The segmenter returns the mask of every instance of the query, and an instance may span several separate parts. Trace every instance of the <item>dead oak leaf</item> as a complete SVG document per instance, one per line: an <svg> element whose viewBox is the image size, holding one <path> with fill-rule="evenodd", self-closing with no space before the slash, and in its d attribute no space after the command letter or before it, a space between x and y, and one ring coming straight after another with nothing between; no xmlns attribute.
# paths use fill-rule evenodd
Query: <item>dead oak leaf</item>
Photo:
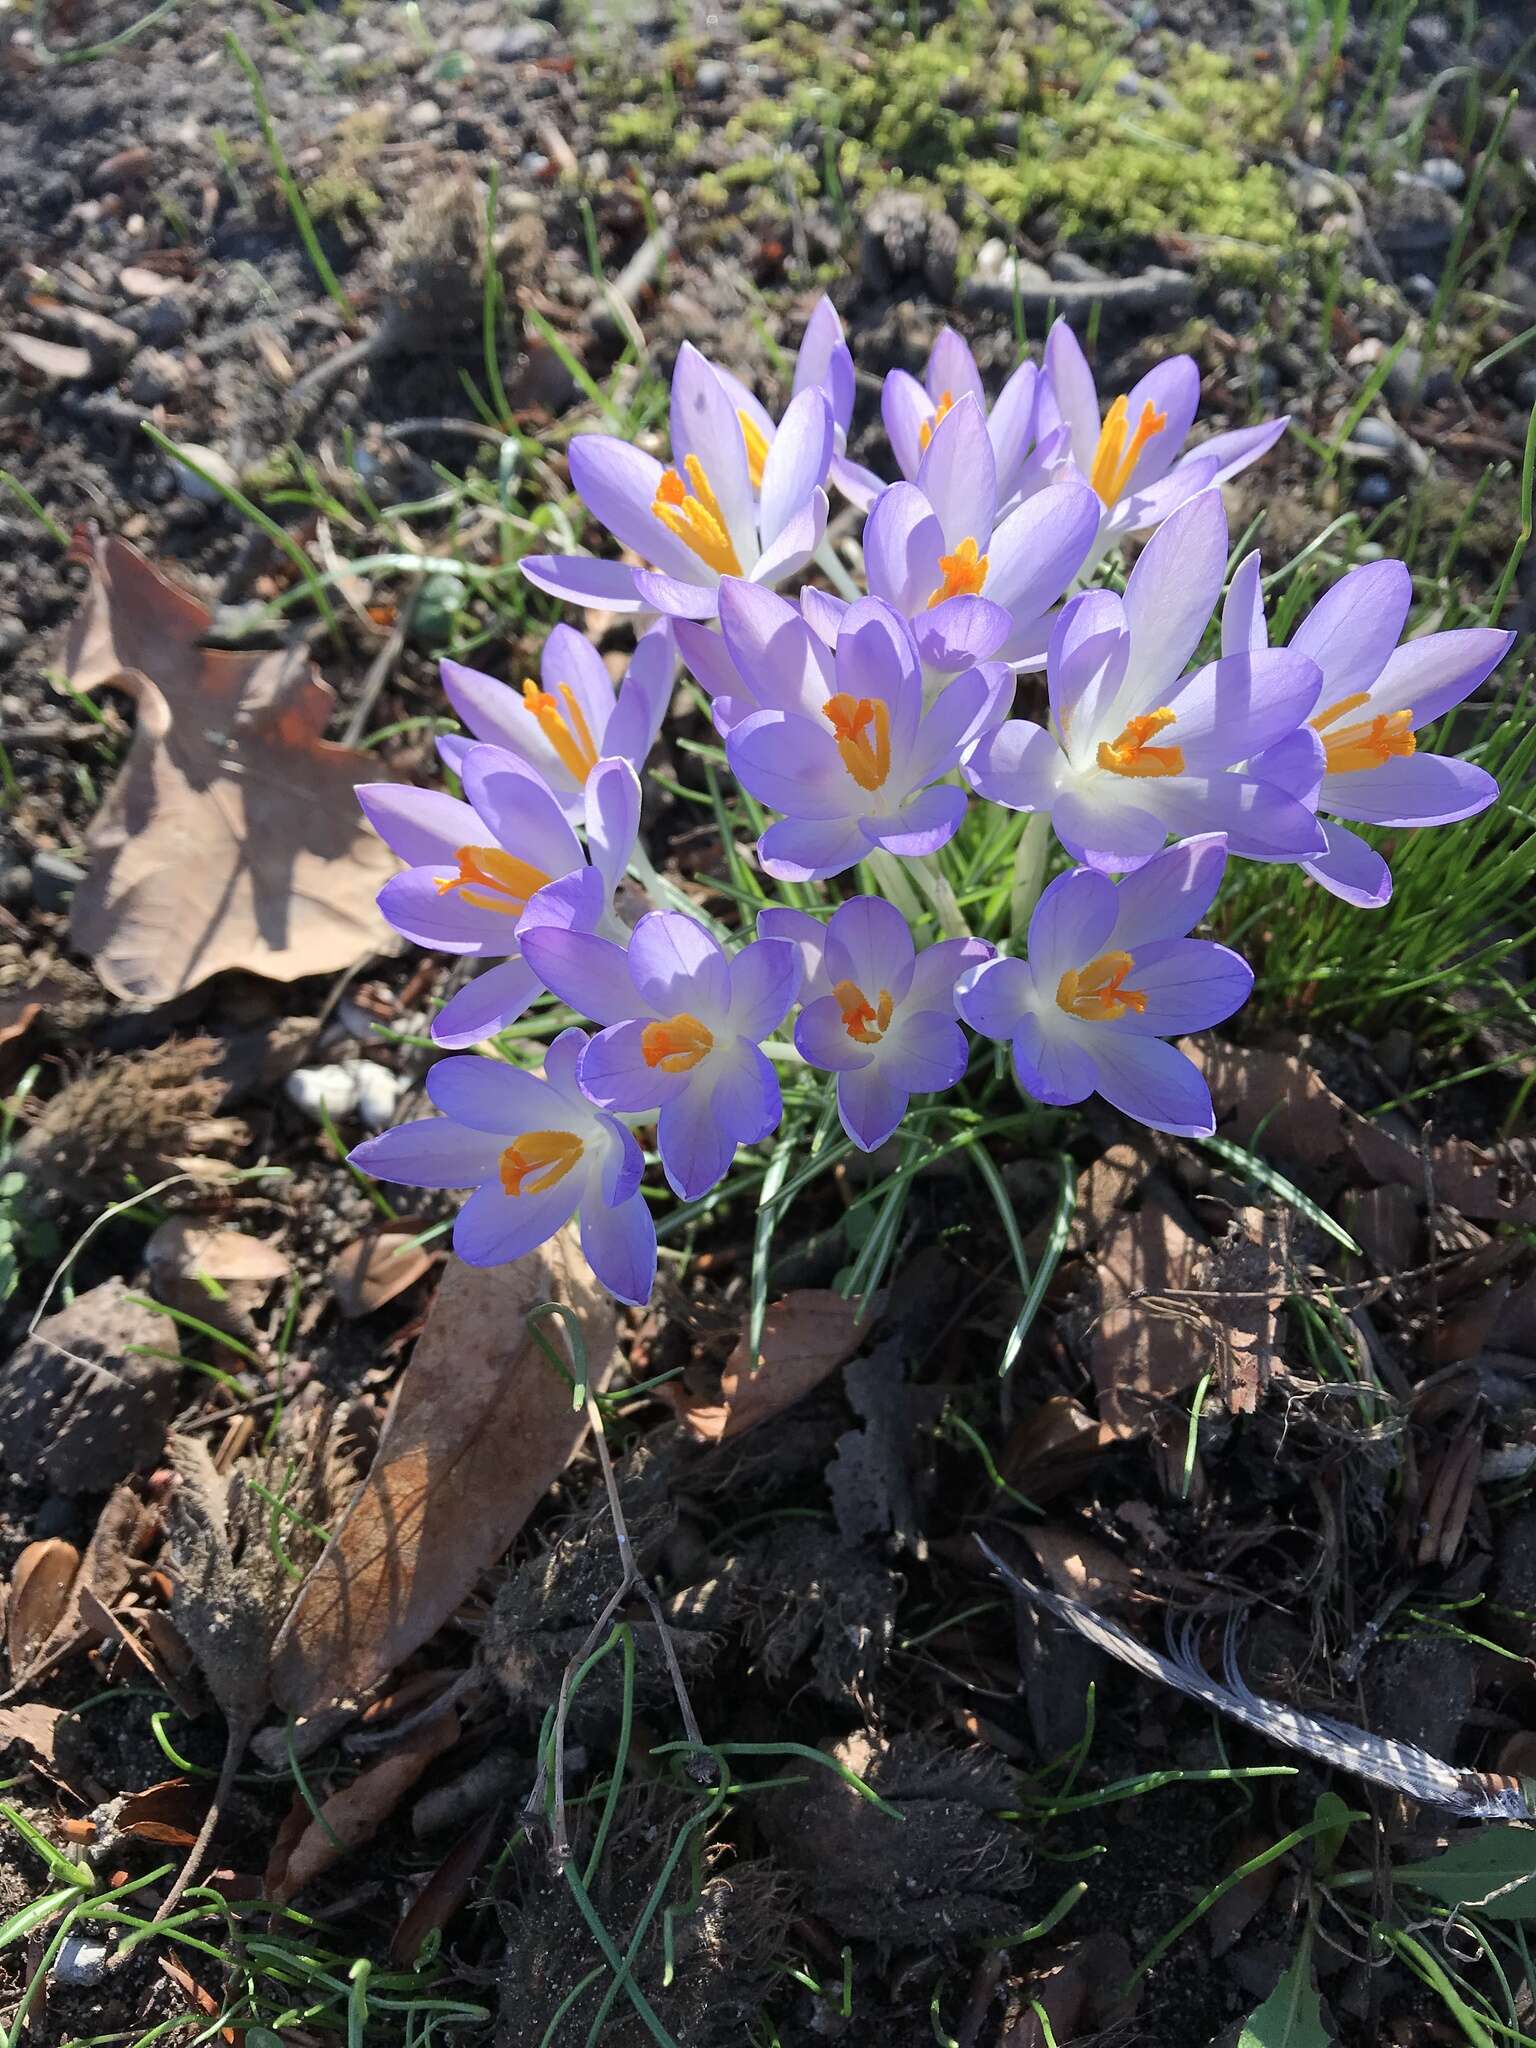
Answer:
<svg viewBox="0 0 1536 2048"><path fill-rule="evenodd" d="M739 1339L722 1373L719 1399L696 1399L669 1384L658 1389L691 1432L703 1442L735 1438L785 1410L826 1379L857 1350L869 1331L862 1299L848 1299L828 1288L792 1291L766 1309L757 1365L753 1370L746 1335Z"/></svg>
<svg viewBox="0 0 1536 2048"><path fill-rule="evenodd" d="M89 831L90 869L74 898L70 933L113 995L152 1004L167 1001L224 969L242 968L282 981L349 968L391 944L373 899L395 863L361 818L353 788L378 771L369 756L322 739L334 698L300 652L232 652L198 646L211 621L208 609L125 542L109 538L96 544L90 587L69 634L64 666L72 687L87 693L111 684L136 698L139 714L126 762Z"/></svg>

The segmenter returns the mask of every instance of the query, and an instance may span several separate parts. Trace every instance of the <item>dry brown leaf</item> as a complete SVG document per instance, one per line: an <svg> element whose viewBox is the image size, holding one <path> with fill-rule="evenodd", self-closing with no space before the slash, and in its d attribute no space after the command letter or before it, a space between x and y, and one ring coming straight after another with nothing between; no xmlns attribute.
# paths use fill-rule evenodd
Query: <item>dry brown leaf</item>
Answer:
<svg viewBox="0 0 1536 2048"><path fill-rule="evenodd" d="M1121 1992L1134 1964L1131 1951L1121 1936L1105 1930L1098 1930L1072 1948L1055 1950L1035 1958L1023 1990L1029 2005L1004 2032L996 2048L1047 2048L1047 2043L1064 2043L1084 2037L1085 2025L1097 2039L1101 2030L1135 2009L1135 1996L1123 1997ZM1042 2024L1036 2005L1046 2017Z"/></svg>
<svg viewBox="0 0 1536 2048"><path fill-rule="evenodd" d="M6 1613L8 1659L13 1679L21 1679L68 1611L71 1592L81 1565L80 1554L73 1545L57 1537L28 1544L21 1552L13 1569Z"/></svg>
<svg viewBox="0 0 1536 2048"><path fill-rule="evenodd" d="M1281 1875L1281 1859L1270 1857L1239 1879L1211 1906L1207 1921L1213 1958L1224 1955L1234 1948L1251 1921L1262 1911L1273 1895ZM1233 1870L1260 1859L1272 1844L1272 1837L1261 1830L1252 1830L1239 1839L1230 1859Z"/></svg>
<svg viewBox="0 0 1536 2048"><path fill-rule="evenodd" d="M738 1341L722 1373L719 1401L697 1400L670 1385L658 1390L669 1397L678 1417L702 1442L734 1438L787 1409L827 1378L854 1353L867 1334L868 1324L861 1323L862 1301L846 1299L832 1290L809 1289L793 1291L767 1307L757 1370L751 1371L746 1337Z"/></svg>
<svg viewBox="0 0 1536 2048"><path fill-rule="evenodd" d="M468 1897L475 1876L489 1852L501 1822L500 1807L494 1802L477 1818L424 1883L398 1925L391 1942L390 1959L400 1968L414 1967L423 1942L430 1933L443 1931Z"/></svg>
<svg viewBox="0 0 1536 2048"><path fill-rule="evenodd" d="M1118 1436L1131 1436L1146 1428L1159 1405L1196 1382L1216 1361L1206 1320L1191 1306L1176 1305L1169 1296L1199 1286L1201 1245L1159 1204L1149 1201L1139 1212L1124 1214L1102 1236L1095 1262L1104 1310L1093 1329L1091 1363L1098 1394L1100 1420Z"/></svg>
<svg viewBox="0 0 1536 2048"><path fill-rule="evenodd" d="M326 1277L341 1316L351 1321L371 1313L409 1288L431 1268L433 1258L416 1240L419 1231L403 1221L368 1231L333 1257Z"/></svg>
<svg viewBox="0 0 1536 2048"><path fill-rule="evenodd" d="M0 334L0 341L17 361L42 376L56 382L79 381L91 376L94 359L87 348L52 341L20 331L11 330Z"/></svg>
<svg viewBox="0 0 1536 2048"><path fill-rule="evenodd" d="M568 1305L582 1325L593 1384L603 1385L615 1357L616 1311L582 1259L574 1229L569 1225L538 1251L504 1266L477 1269L450 1260L384 1426L369 1476L303 1586L274 1649L273 1688L278 1704L295 1715L369 1688L433 1634L489 1565L499 1558L584 1437L587 1422L527 1328L528 1311L551 1299Z"/></svg>
<svg viewBox="0 0 1536 2048"><path fill-rule="evenodd" d="M1113 1432L1097 1421L1074 1396L1059 1393L1023 1414L1008 1439L998 1466L1005 1478L1033 1501L1043 1505L1085 1480L1115 1440Z"/></svg>
<svg viewBox="0 0 1536 2048"><path fill-rule="evenodd" d="M126 1795L118 1802L114 1824L117 1831L170 1846L187 1847L194 1841L208 1804L206 1785L200 1788L184 1778L175 1778Z"/></svg>
<svg viewBox="0 0 1536 2048"><path fill-rule="evenodd" d="M29 1703L0 1709L0 1747L18 1741L31 1751L36 1759L45 1765L53 1763L55 1738L58 1722L64 1718L67 1710Z"/></svg>
<svg viewBox="0 0 1536 2048"><path fill-rule="evenodd" d="M431 1762L459 1740L459 1720L451 1709L434 1715L412 1733L400 1749L382 1758L322 1803L319 1819L311 1821L296 1842L273 1896L280 1901L288 1900L352 1850L373 1839Z"/></svg>
<svg viewBox="0 0 1536 2048"><path fill-rule="evenodd" d="M1132 1572L1112 1549L1081 1529L1066 1525L1041 1524L1023 1531L1025 1539L1040 1566L1058 1592L1097 1608L1134 1589L1136 1582Z"/></svg>
<svg viewBox="0 0 1536 2048"><path fill-rule="evenodd" d="M211 614L124 541L98 543L90 588L71 630L64 664L73 688L89 692L110 684L136 697L139 715L127 760L90 829L91 868L74 899L70 933L114 995L147 1003L165 1002L223 969L240 968L284 981L348 968L391 945L373 900L395 862L361 820L353 785L378 773L373 757L323 740L332 692L289 653L238 653L198 647Z"/></svg>
<svg viewBox="0 0 1536 2048"><path fill-rule="evenodd" d="M1257 1135L1260 1155L1316 1169L1335 1169L1381 1182L1397 1181L1414 1188L1423 1184L1423 1171L1418 1152L1346 1105L1308 1064L1291 1055L1193 1040L1182 1047L1203 1070L1211 1091L1220 1133L1247 1146Z"/></svg>
<svg viewBox="0 0 1536 2048"><path fill-rule="evenodd" d="M277 1247L239 1232L211 1227L192 1218L177 1216L156 1227L144 1249L154 1294L169 1306L190 1314L250 1346L258 1337L252 1318L276 1285L287 1277L291 1263Z"/></svg>

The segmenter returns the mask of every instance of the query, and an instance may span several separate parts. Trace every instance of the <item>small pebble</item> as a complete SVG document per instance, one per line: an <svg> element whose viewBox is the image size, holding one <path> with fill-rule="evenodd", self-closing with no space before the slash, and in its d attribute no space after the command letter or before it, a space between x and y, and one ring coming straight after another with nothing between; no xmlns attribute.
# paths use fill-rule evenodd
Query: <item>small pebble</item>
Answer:
<svg viewBox="0 0 1536 2048"><path fill-rule="evenodd" d="M1424 160L1419 167L1420 178L1440 191L1454 195L1462 190L1466 182L1466 176L1461 166L1452 159L1444 157L1432 157Z"/></svg>
<svg viewBox="0 0 1536 2048"><path fill-rule="evenodd" d="M20 911L29 903L32 893L32 879L29 867L19 862L0 869L0 906L12 911Z"/></svg>
<svg viewBox="0 0 1536 2048"><path fill-rule="evenodd" d="M220 503L225 491L238 488L238 474L231 463L217 450L198 444L180 444L178 452L185 456L186 463L173 460L172 467L181 490L197 502L209 505ZM206 477L198 474L186 464L197 464L197 469L206 473Z"/></svg>
<svg viewBox="0 0 1536 2048"><path fill-rule="evenodd" d="M56 1983L72 1987L87 1988L100 1984L106 1972L109 1947L105 1941L80 1934L70 1934L63 1940L50 1973Z"/></svg>
<svg viewBox="0 0 1536 2048"><path fill-rule="evenodd" d="M1536 407L1536 366L1523 372L1516 385L1516 398L1521 405L1527 407Z"/></svg>
<svg viewBox="0 0 1536 2048"><path fill-rule="evenodd" d="M366 61L368 53L363 43L352 41L343 41L332 45L324 54L324 61L330 69L340 72L350 70Z"/></svg>
<svg viewBox="0 0 1536 2048"><path fill-rule="evenodd" d="M355 1063L348 1063L296 1069L284 1082L284 1091L290 1102L314 1122L323 1124L327 1116L334 1122L350 1117L357 1107L359 1091L350 1069Z"/></svg>
<svg viewBox="0 0 1536 2048"><path fill-rule="evenodd" d="M1395 404L1408 404L1415 401L1424 378L1424 359L1420 350L1406 346L1398 356L1387 373L1382 388L1388 399Z"/></svg>
<svg viewBox="0 0 1536 2048"><path fill-rule="evenodd" d="M126 395L136 403L152 406L167 402L179 394L186 385L186 368L181 359L156 349L147 349L140 352L134 362L126 387Z"/></svg>
<svg viewBox="0 0 1536 2048"><path fill-rule="evenodd" d="M442 107L435 101L429 99L417 102L408 109L406 116L407 123L414 129L425 132L440 125L444 117Z"/></svg>
<svg viewBox="0 0 1536 2048"><path fill-rule="evenodd" d="M1391 422L1368 416L1357 423L1350 438L1356 446L1392 455L1400 451L1402 444L1402 434Z"/></svg>
<svg viewBox="0 0 1536 2048"><path fill-rule="evenodd" d="M707 59L700 62L695 72L695 88L699 99L707 101L718 101L724 98L729 87L731 74L729 65L718 59Z"/></svg>
<svg viewBox="0 0 1536 2048"><path fill-rule="evenodd" d="M377 1132L387 1127L392 1121L405 1084L398 1075L374 1062L360 1059L344 1063L355 1085L358 1115L365 1128Z"/></svg>
<svg viewBox="0 0 1536 2048"><path fill-rule="evenodd" d="M1355 485L1354 496L1356 503L1366 509L1378 510L1390 503L1397 494L1397 487L1385 473L1377 471L1361 477Z"/></svg>
<svg viewBox="0 0 1536 2048"><path fill-rule="evenodd" d="M1403 285L1404 295L1416 308L1426 309L1433 304L1437 291L1435 280L1424 272L1416 272L1409 276Z"/></svg>
<svg viewBox="0 0 1536 2048"><path fill-rule="evenodd" d="M56 914L66 909L76 889L85 878L84 870L66 855L52 850L41 850L33 856L30 873L33 899L37 910Z"/></svg>
<svg viewBox="0 0 1536 2048"><path fill-rule="evenodd" d="M529 19L501 32L495 54L498 61L505 62L529 61L544 54L555 40L555 29L547 20Z"/></svg>

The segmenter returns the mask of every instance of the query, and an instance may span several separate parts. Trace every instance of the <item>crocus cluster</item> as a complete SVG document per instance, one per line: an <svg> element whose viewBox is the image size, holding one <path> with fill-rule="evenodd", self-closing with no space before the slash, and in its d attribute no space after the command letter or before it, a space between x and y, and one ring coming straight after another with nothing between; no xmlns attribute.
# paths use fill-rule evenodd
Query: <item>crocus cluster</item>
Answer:
<svg viewBox="0 0 1536 2048"><path fill-rule="evenodd" d="M1404 637L1414 592L1404 564L1378 559L1350 571L1274 646L1256 553L1228 574L1229 530L1219 486L1275 445L1284 419L1198 438L1198 364L1178 355L1107 398L1065 323L991 398L967 343L945 328L921 377L893 370L881 399L893 475L853 461L854 365L835 309L823 299L808 322L786 408L777 419L733 373L685 344L672 377L668 457L604 434L575 437L568 461L595 553L523 560L529 583L574 605L636 616L636 640L622 675L568 624L549 631L537 676L512 683L445 661L443 687L465 731L438 744L462 796L385 782L359 791L368 819L404 864L379 897L386 919L409 940L475 964L432 1025L436 1043L461 1052L505 1033L546 997L584 1021L555 1034L535 1075L520 1038L433 1065L425 1084L437 1114L368 1139L351 1158L382 1179L473 1191L457 1217L455 1250L474 1264L521 1257L574 1218L592 1271L623 1302L649 1298L657 1259L642 1140L677 1198L699 1203L781 1122L783 1069L818 1071L850 1144L877 1154L910 1111L961 1083L976 1054L969 1033L1007 1045L1020 1089L1043 1105L1074 1105L1094 1094L1151 1128L1198 1137L1215 1129L1201 1070L1174 1041L1230 1018L1253 983L1240 956L1196 932L1232 857L1293 865L1349 904L1379 909L1393 886L1384 853L1351 826L1428 827L1472 816L1498 795L1484 770L1424 745L1424 730L1484 682L1514 636L1484 627ZM682 678L701 693L735 783L765 819L751 858L795 899L761 909L754 930L730 929L659 878L640 841L647 767ZM834 496L862 517L862 588L826 538ZM955 889L962 856L972 906L1010 902L1011 926L971 933Z"/></svg>

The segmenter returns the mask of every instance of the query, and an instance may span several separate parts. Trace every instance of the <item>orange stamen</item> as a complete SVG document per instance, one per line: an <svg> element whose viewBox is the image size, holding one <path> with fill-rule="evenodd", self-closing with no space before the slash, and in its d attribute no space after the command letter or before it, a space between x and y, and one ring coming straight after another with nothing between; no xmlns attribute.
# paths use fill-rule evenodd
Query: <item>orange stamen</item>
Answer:
<svg viewBox="0 0 1536 2048"><path fill-rule="evenodd" d="M552 880L548 873L494 846L467 846L457 849L459 872L456 876L436 879L435 887L440 896L458 890L467 905L501 914L520 917L530 897Z"/></svg>
<svg viewBox="0 0 1536 2048"><path fill-rule="evenodd" d="M1124 987L1124 981L1133 964L1133 955L1124 951L1111 951L1100 956L1079 970L1068 970L1060 977L1056 997L1058 1006L1068 1013L1086 1021L1115 1021L1129 1011L1144 1015L1147 1005L1146 993Z"/></svg>
<svg viewBox="0 0 1536 2048"><path fill-rule="evenodd" d="M1107 771L1131 778L1163 777L1184 772L1184 757L1178 747L1157 747L1146 744L1153 736L1175 721L1175 713L1164 706L1148 714L1131 717L1115 741L1100 743L1096 753L1098 766Z"/></svg>
<svg viewBox="0 0 1536 2048"><path fill-rule="evenodd" d="M968 536L962 540L953 554L941 556L939 564L944 580L931 594L927 604L929 609L954 596L979 594L988 572L989 556L979 554L976 539Z"/></svg>
<svg viewBox="0 0 1536 2048"><path fill-rule="evenodd" d="M1408 758L1416 752L1416 738L1410 729L1412 713L1407 708L1349 724L1331 733L1327 730L1341 717L1369 702L1368 692L1348 695L1309 722L1314 730L1324 734L1326 773L1360 772L1384 765L1391 758Z"/></svg>
<svg viewBox="0 0 1536 2048"><path fill-rule="evenodd" d="M760 490L767 458L769 444L761 429L745 410L738 409L737 415L744 439L750 482L754 490Z"/></svg>
<svg viewBox="0 0 1536 2048"><path fill-rule="evenodd" d="M919 444L922 451L926 452L932 440L935 430L953 408L954 400L952 392L946 389L940 395L936 403L932 418L923 422L919 429Z"/></svg>
<svg viewBox="0 0 1536 2048"><path fill-rule="evenodd" d="M876 1004L871 1004L860 987L854 982L845 980L835 984L833 995L840 1009L845 1032L853 1041L867 1045L878 1044L890 1026L893 1010L893 999L889 990L881 989Z"/></svg>
<svg viewBox="0 0 1536 2048"><path fill-rule="evenodd" d="M676 469L664 470L651 507L652 513L706 565L721 575L742 576L742 567L724 521L719 502L697 455L690 453L684 458L687 485Z"/></svg>
<svg viewBox="0 0 1536 2048"><path fill-rule="evenodd" d="M502 1190L510 1197L543 1193L558 1183L582 1157L583 1142L569 1131L541 1130L523 1134L502 1152L499 1165Z"/></svg>
<svg viewBox="0 0 1536 2048"><path fill-rule="evenodd" d="M699 1019L687 1012L680 1012L667 1019L649 1022L641 1033L642 1054L648 1067L659 1068L668 1074L691 1071L714 1049L714 1036Z"/></svg>
<svg viewBox="0 0 1536 2048"><path fill-rule="evenodd" d="M882 701L853 697L847 693L838 693L830 697L822 709L834 731L843 764L859 787L872 792L884 786L891 767L888 706Z"/></svg>
<svg viewBox="0 0 1536 2048"><path fill-rule="evenodd" d="M1126 396L1120 396L1113 403L1102 425L1089 477L1090 484L1105 505L1113 506L1125 490L1140 455L1147 444L1166 428L1168 421L1167 413L1159 413L1151 403L1144 403L1134 433L1129 435L1129 406Z"/></svg>
<svg viewBox="0 0 1536 2048"><path fill-rule="evenodd" d="M589 771L596 765L598 754L588 723L569 684L562 682L556 686L557 695L544 691L531 678L523 682L523 701L526 710L534 717L562 765L578 783L584 784Z"/></svg>

